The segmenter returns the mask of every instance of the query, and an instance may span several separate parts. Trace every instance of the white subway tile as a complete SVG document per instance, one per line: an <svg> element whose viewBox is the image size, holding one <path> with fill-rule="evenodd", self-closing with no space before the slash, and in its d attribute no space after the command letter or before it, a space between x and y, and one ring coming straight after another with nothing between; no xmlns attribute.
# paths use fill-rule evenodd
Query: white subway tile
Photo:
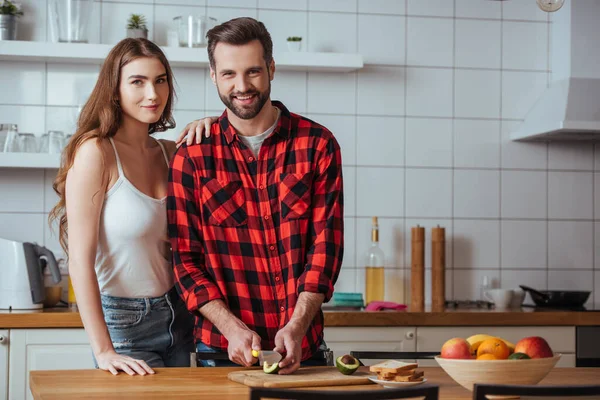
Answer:
<svg viewBox="0 0 600 400"><path fill-rule="evenodd" d="M502 208L501 212L503 218L536 218L545 219L547 215L547 172L543 171L514 171L504 170L501 174L501 192L502 198L501 202Z"/></svg>
<svg viewBox="0 0 600 400"><path fill-rule="evenodd" d="M501 164L503 168L543 169L547 169L547 159L548 145L543 142L530 143L513 141L510 137L511 132L515 131L522 122L516 121L501 121L501 125L502 135Z"/></svg>
<svg viewBox="0 0 600 400"><path fill-rule="evenodd" d="M453 103L453 99L452 70L446 69L420 68L406 68L406 88L407 92L406 115L411 116L444 117L452 117Z"/></svg>
<svg viewBox="0 0 600 400"><path fill-rule="evenodd" d="M206 0L208 6L229 7L237 7L256 8L259 0ZM207 14L210 15L212 14Z"/></svg>
<svg viewBox="0 0 600 400"><path fill-rule="evenodd" d="M442 17L450 17L454 16L454 5L452 1L444 0L408 0L407 6L408 14L411 15L431 16Z"/></svg>
<svg viewBox="0 0 600 400"><path fill-rule="evenodd" d="M547 221L531 221L503 220L501 223L501 269L547 269Z"/></svg>
<svg viewBox="0 0 600 400"><path fill-rule="evenodd" d="M53 189L53 184L55 179L57 175L58 170L52 169L43 170L43 212L49 212L56 205L59 200L59 197Z"/></svg>
<svg viewBox="0 0 600 400"><path fill-rule="evenodd" d="M307 26L308 22L308 11L290 11L268 10L258 10L258 19L264 23L270 34L273 42L273 52L275 56L275 61L277 61L277 55L288 51L287 44L287 37L294 36L298 36L303 38L302 46L306 51L306 42L308 38Z"/></svg>
<svg viewBox="0 0 600 400"><path fill-rule="evenodd" d="M335 284L334 289L336 293L341 293L348 292L352 293L356 292L356 269L348 267L342 266L338 278L337 282Z"/></svg>
<svg viewBox="0 0 600 400"><path fill-rule="evenodd" d="M308 35L309 39L308 46L308 51L315 52L327 52L356 53L357 49L357 22L358 18L356 14L341 14L318 12L309 12L308 29Z"/></svg>
<svg viewBox="0 0 600 400"><path fill-rule="evenodd" d="M149 4L112 3L111 3L102 2L101 38L103 44L116 44L127 36L126 28L127 26L127 20L131 14L141 14L145 16L147 22L148 36L148 40L153 40L154 28L153 30L154 12L153 5Z"/></svg>
<svg viewBox="0 0 600 400"><path fill-rule="evenodd" d="M71 106L83 106L88 99L96 83L99 73L99 66L95 65L71 64L63 64L47 63L47 95L46 104L50 105Z"/></svg>
<svg viewBox="0 0 600 400"><path fill-rule="evenodd" d="M548 265L549 269L593 269L594 263L593 257L594 251L594 224L590 221L548 221L548 244L549 252Z"/></svg>
<svg viewBox="0 0 600 400"><path fill-rule="evenodd" d="M406 0L358 0L358 13L373 13L390 15L395 14L397 15L400 14L402 15L406 13Z"/></svg>
<svg viewBox="0 0 600 400"><path fill-rule="evenodd" d="M548 178L548 196L549 200L548 209L548 218L575 219L593 219L594 213L594 190L593 188L594 180L592 172L556 172L550 171Z"/></svg>
<svg viewBox="0 0 600 400"><path fill-rule="evenodd" d="M32 242L40 244L44 243L43 224L45 223L44 214L14 213L0 213L0 237L7 240L11 240L23 242Z"/></svg>
<svg viewBox="0 0 600 400"><path fill-rule="evenodd" d="M454 217L477 218L495 218L499 216L500 208L500 175L499 171L489 170L454 170Z"/></svg>
<svg viewBox="0 0 600 400"><path fill-rule="evenodd" d="M225 107L220 98L218 94L218 90L216 84L212 80L210 76L210 72L207 68L206 73L205 94L205 105L206 109L215 110L224 110Z"/></svg>
<svg viewBox="0 0 600 400"><path fill-rule="evenodd" d="M258 7L260 13L260 9L268 9L291 10L302 10L304 11L308 9L308 0L258 0Z"/></svg>
<svg viewBox="0 0 600 400"><path fill-rule="evenodd" d="M177 100L173 108L189 110L203 110L205 107L205 83L206 81L205 74L207 70L195 68L184 68L174 67L173 72L176 82L176 86Z"/></svg>
<svg viewBox="0 0 600 400"><path fill-rule="evenodd" d="M308 118L324 126L332 132L337 140L341 148L342 162L345 165L356 165L356 116L323 114L309 114Z"/></svg>
<svg viewBox="0 0 600 400"><path fill-rule="evenodd" d="M548 13L540 10L535 1L509 1L507 2L502 2L502 13L503 19L541 21L548 21Z"/></svg>
<svg viewBox="0 0 600 400"><path fill-rule="evenodd" d="M385 267L394 268L403 268L405 251L404 246L404 224L401 218L378 218L380 247L385 256ZM371 245L371 216L367 218L357 218L356 243L356 256L357 266L363 268L363 273L366 260L366 255L368 250ZM372 216L380 216L376 212Z"/></svg>
<svg viewBox="0 0 600 400"><path fill-rule="evenodd" d="M44 188L43 175L43 170L33 169L12 169L0 168L0 192L2 195L0 198L0 212L40 212L44 210L43 199Z"/></svg>
<svg viewBox="0 0 600 400"><path fill-rule="evenodd" d="M501 62L501 21L456 19L456 26L455 65L458 67L483 68L500 68ZM479 4L493 3L489 2L478 1Z"/></svg>
<svg viewBox="0 0 600 400"><path fill-rule="evenodd" d="M545 90L547 86L548 78L548 74L543 72L502 71L502 118L523 119L527 113Z"/></svg>
<svg viewBox="0 0 600 400"><path fill-rule="evenodd" d="M46 64L38 62L4 61L0 61L0 92L4 94L0 98L0 103L19 105L40 105L45 103Z"/></svg>
<svg viewBox="0 0 600 400"><path fill-rule="evenodd" d="M405 30L406 22L406 17L402 16L376 15L364 15L362 14L358 16L358 51L363 57L364 62L370 64L382 64L403 65L406 63L405 52L406 34Z"/></svg>
<svg viewBox="0 0 600 400"><path fill-rule="evenodd" d="M356 252L356 219L352 217L344 217L344 250L343 259L342 270L346 268L356 268L357 264L355 250Z"/></svg>
<svg viewBox="0 0 600 400"><path fill-rule="evenodd" d="M298 113L306 113L307 95L307 75L305 72L295 71L276 71L273 81L271 83L271 99L281 101L291 112Z"/></svg>
<svg viewBox="0 0 600 400"><path fill-rule="evenodd" d="M405 238L406 258L405 263L407 268L410 268L411 264L411 229L414 227L420 226L425 228L425 269L431 269L432 264L431 259L431 230L435 227L441 227L445 228L445 253L446 269L452 269L453 258L452 254L453 244L453 224L451 219L436 219L429 218L425 219L415 218L407 218L405 221Z"/></svg>
<svg viewBox="0 0 600 400"><path fill-rule="evenodd" d="M163 1L164 4L154 6L154 11L155 15L154 24L153 41L157 44L163 46L167 46L167 32L172 29L177 29L178 25L173 19L178 16L197 15L204 15L206 9L204 4L193 3L194 0L189 0L190 4L186 6L181 3L181 0L177 0L178 5L171 1L172 2ZM203 49L198 49L198 51L206 51Z"/></svg>
<svg viewBox="0 0 600 400"><path fill-rule="evenodd" d="M487 299L481 297L481 284L484 278L487 276L494 288L498 288L500 285L500 270L496 269L474 269L470 270L453 270L454 284L454 294L453 298L456 300L480 300L487 301Z"/></svg>
<svg viewBox="0 0 600 400"><path fill-rule="evenodd" d="M504 69L548 70L548 55L549 51L548 42L548 25L530 22L503 22L502 55L502 65Z"/></svg>
<svg viewBox="0 0 600 400"><path fill-rule="evenodd" d="M497 168L500 166L500 122L488 120L454 120L454 167Z"/></svg>
<svg viewBox="0 0 600 400"><path fill-rule="evenodd" d="M363 117L359 116L357 119L357 165L386 166L404 166L404 119L393 117Z"/></svg>
<svg viewBox="0 0 600 400"><path fill-rule="evenodd" d="M60 258L65 257L65 253L60 244L59 237L59 224L57 220L53 220L52 226L49 225L48 214L43 214L43 228L44 240L43 245L53 252L54 252L56 259Z"/></svg>
<svg viewBox="0 0 600 400"><path fill-rule="evenodd" d="M308 6L310 11L317 11L340 12L348 12L355 13L357 10L357 0L330 0L326 1L316 0L309 0Z"/></svg>
<svg viewBox="0 0 600 400"><path fill-rule="evenodd" d="M366 67L358 73L357 91L358 95L358 114L385 115L404 115L405 111L404 80L404 75L407 71L402 67Z"/></svg>
<svg viewBox="0 0 600 400"><path fill-rule="evenodd" d="M356 75L353 73L342 74L310 72L308 78L308 113L315 113L350 114L355 114L356 106Z"/></svg>
<svg viewBox="0 0 600 400"><path fill-rule="evenodd" d="M343 166L343 174L344 196L344 217L357 216L356 210L357 188L357 171L356 167L348 166Z"/></svg>
<svg viewBox="0 0 600 400"><path fill-rule="evenodd" d="M45 108L42 106L14 106L0 105L0 120L3 123L17 124L19 132L38 133L45 132Z"/></svg>
<svg viewBox="0 0 600 400"><path fill-rule="evenodd" d="M592 144L583 142L581 143L560 143L553 142L549 143L548 166L549 169L558 169L579 170L590 171L594 169L594 149Z"/></svg>
<svg viewBox="0 0 600 400"><path fill-rule="evenodd" d="M357 215L362 216L373 216L398 217L403 216L404 210L404 170L401 168L383 168L361 167L357 169Z"/></svg>
<svg viewBox="0 0 600 400"><path fill-rule="evenodd" d="M446 300L453 299L453 270L445 270L445 290L444 297ZM431 269L425 269L425 304L429 306L432 302L432 293L431 295L432 288L431 273ZM410 268L405 271L408 277L410 277ZM408 281L408 285L410 288L410 281Z"/></svg>
<svg viewBox="0 0 600 400"><path fill-rule="evenodd" d="M453 234L454 250L454 261L453 265L454 269L476 268L491 269L500 268L500 222L497 220L454 220L454 230Z"/></svg>
<svg viewBox="0 0 600 400"><path fill-rule="evenodd" d="M458 18L466 18L497 19L501 19L501 3L496 1L465 0L455 0L456 16Z"/></svg>
<svg viewBox="0 0 600 400"><path fill-rule="evenodd" d="M405 188L406 192L406 216L413 218L416 217L424 217L447 218L452 216L452 170L428 169L413 169L407 168Z"/></svg>
<svg viewBox="0 0 600 400"><path fill-rule="evenodd" d="M407 17L407 65L413 65L437 67L453 67L454 27L453 20L445 18L433 18Z"/></svg>
<svg viewBox="0 0 600 400"><path fill-rule="evenodd" d="M500 115L500 71L466 70L455 70L455 109L454 111L455 117L470 118L498 118Z"/></svg>
<svg viewBox="0 0 600 400"><path fill-rule="evenodd" d="M452 167L452 162L453 141L452 136L453 128L451 119L443 119L407 118L406 123L406 166L413 166L436 167Z"/></svg>

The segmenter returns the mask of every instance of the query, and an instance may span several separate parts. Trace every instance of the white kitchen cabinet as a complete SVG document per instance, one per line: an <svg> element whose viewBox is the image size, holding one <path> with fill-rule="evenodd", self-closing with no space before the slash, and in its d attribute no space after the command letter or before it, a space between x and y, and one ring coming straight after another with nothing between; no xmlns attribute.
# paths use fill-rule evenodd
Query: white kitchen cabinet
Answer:
<svg viewBox="0 0 600 400"><path fill-rule="evenodd" d="M91 347L84 329L11 329L9 340L9 384L8 391L10 399L33 399L29 387L29 372L33 370L51 370L94 369Z"/></svg>
<svg viewBox="0 0 600 400"><path fill-rule="evenodd" d="M8 350L9 332L8 330L0 330L0 400L8 400L8 358L9 352Z"/></svg>
<svg viewBox="0 0 600 400"><path fill-rule="evenodd" d="M415 333L416 327L325 327L324 332L324 338L329 348L333 351L336 358L343 355L348 354L352 351L396 351L413 352L416 348ZM370 365L383 361L381 360L360 359L366 365Z"/></svg>
<svg viewBox="0 0 600 400"><path fill-rule="evenodd" d="M417 351L428 352L435 351L439 352L443 344L449 339L456 337L466 338L472 335L482 333L497 336L516 344L521 338L532 336L539 336L544 338L548 343L554 352L562 354L561 358L557 364L557 367L575 367L575 346L576 342L575 327L571 326L539 326L505 327L473 326L471 327L418 327L416 330L416 337ZM420 366L439 366L435 360L419 360Z"/></svg>

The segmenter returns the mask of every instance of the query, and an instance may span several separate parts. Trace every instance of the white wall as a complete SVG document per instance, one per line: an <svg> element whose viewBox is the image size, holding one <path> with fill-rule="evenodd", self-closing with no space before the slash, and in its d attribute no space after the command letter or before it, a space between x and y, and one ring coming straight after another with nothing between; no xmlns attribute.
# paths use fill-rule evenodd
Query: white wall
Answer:
<svg viewBox="0 0 600 400"><path fill-rule="evenodd" d="M285 36L302 36L309 51L359 52L365 57L366 68L349 74L276 72L272 98L282 100L292 111L309 116L331 128L341 144L344 167L346 216L346 250L337 291L363 291L363 254L369 245L370 216L380 216L382 245L387 256L388 298L402 302L410 281L410 228L418 224L429 228L438 224L447 230L447 298L468 299L478 298L478 285L484 275L491 277L495 286L513 288L522 283L538 288L596 290L596 302L600 302L600 253L600 221L600 192L600 149L588 144L530 144L510 142L508 132L516 127L550 80L549 15L538 10L534 0L491 1L473 0L177 0L95 1L91 42L114 43L124 37L124 21L131 12L144 13L150 22L150 37L159 44L166 44L166 27L173 16L191 13L212 15L221 21L238 16L252 16L265 22L273 37L276 53L285 50ZM18 123L21 130L38 134L51 129L71 130L73 118L95 81L99 66L0 62L0 121ZM0 169L0 237L40 242L58 248L45 223L48 211L56 199L51 190L53 171ZM205 70L174 68L180 100L174 113L179 126L207 114L220 114L223 107ZM21 27L21 40L49 40L44 0L25 0L26 14Z"/></svg>

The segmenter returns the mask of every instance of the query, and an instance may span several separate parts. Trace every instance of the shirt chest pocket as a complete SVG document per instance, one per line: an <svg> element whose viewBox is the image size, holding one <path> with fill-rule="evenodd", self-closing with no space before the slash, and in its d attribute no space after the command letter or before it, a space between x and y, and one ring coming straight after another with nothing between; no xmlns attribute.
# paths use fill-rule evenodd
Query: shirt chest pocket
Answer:
<svg viewBox="0 0 600 400"><path fill-rule="evenodd" d="M287 220L308 217L311 204L311 190L313 173L280 173L281 184L279 190L279 196L281 215L282 220Z"/></svg>
<svg viewBox="0 0 600 400"><path fill-rule="evenodd" d="M241 181L222 182L213 178L200 178L202 185L201 197L204 217L209 224L226 227L233 227L247 224L247 213L245 207L245 201L244 190Z"/></svg>

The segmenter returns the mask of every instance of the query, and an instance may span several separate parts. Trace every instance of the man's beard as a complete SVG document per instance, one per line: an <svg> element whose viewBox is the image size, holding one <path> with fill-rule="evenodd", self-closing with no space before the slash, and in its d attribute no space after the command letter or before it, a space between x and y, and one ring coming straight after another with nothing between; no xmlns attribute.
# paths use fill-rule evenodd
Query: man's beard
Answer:
<svg viewBox="0 0 600 400"><path fill-rule="evenodd" d="M220 98L226 107L234 113L238 118L246 120L256 117L266 103L270 96L271 85L269 81L268 89L264 92L260 92L256 90L251 90L244 93L236 92L229 95L221 94L217 86L218 93ZM238 96L240 97L251 96L256 95L256 99L252 104L248 106L236 105L235 102L234 97Z"/></svg>

